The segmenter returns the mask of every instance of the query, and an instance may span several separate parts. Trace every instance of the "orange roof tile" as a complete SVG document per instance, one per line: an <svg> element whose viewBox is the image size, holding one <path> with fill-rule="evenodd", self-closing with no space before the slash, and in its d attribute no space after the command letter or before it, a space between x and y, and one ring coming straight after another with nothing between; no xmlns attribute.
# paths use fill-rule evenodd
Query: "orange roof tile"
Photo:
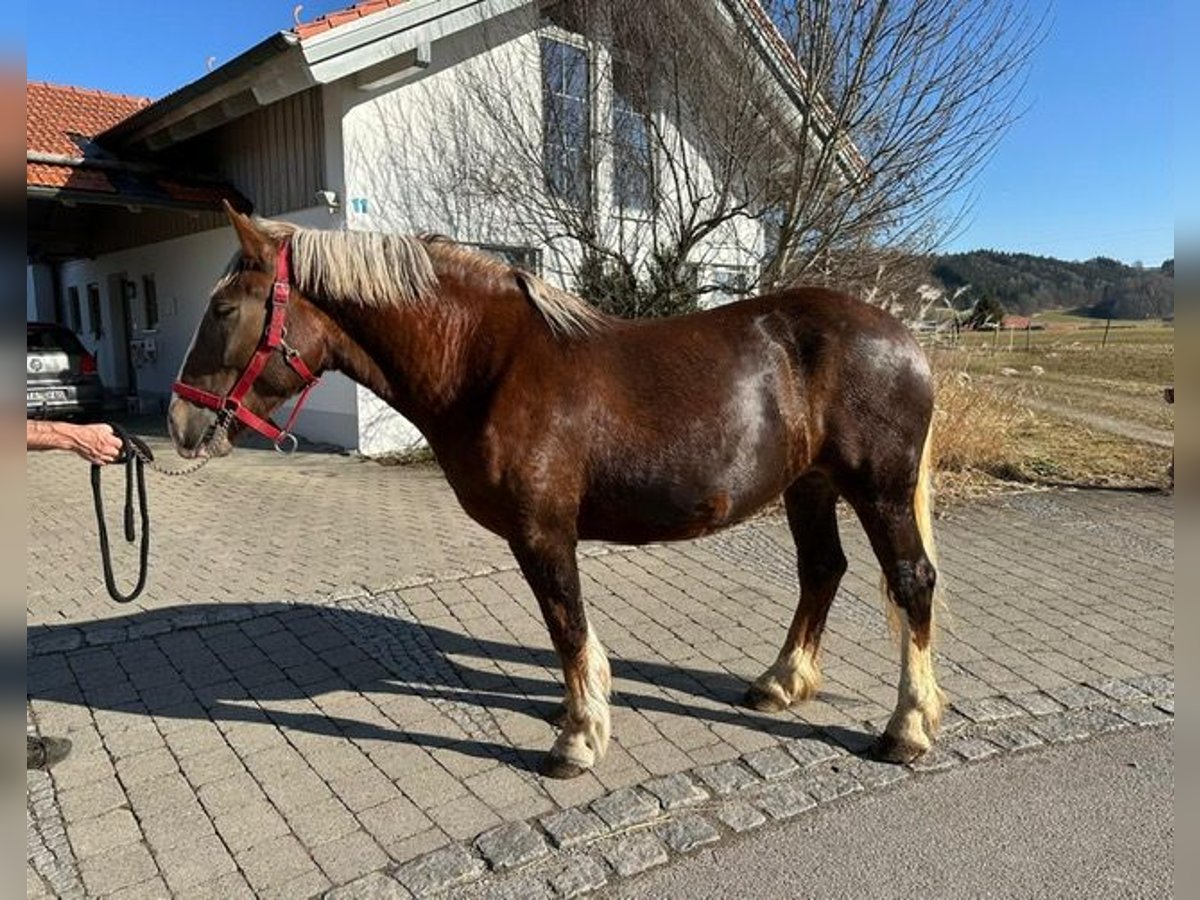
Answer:
<svg viewBox="0 0 1200 900"><path fill-rule="evenodd" d="M74 166L27 162L27 186L31 186L107 193L116 193L116 189L105 173L92 169L84 169Z"/></svg>
<svg viewBox="0 0 1200 900"><path fill-rule="evenodd" d="M363 0L350 7L325 14L309 22L296 24L294 31L301 39L307 38L402 4L408 0Z"/></svg>
<svg viewBox="0 0 1200 900"><path fill-rule="evenodd" d="M151 103L147 98L42 82L27 82L27 151L78 157L84 155L83 148L90 139Z"/></svg>

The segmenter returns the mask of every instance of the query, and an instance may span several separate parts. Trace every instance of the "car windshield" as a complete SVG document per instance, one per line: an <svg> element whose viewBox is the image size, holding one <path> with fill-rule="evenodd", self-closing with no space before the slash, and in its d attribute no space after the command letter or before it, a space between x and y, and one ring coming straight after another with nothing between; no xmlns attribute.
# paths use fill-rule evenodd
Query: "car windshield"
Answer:
<svg viewBox="0 0 1200 900"><path fill-rule="evenodd" d="M71 332L65 329L49 328L29 328L27 332L27 352L59 352L82 355L85 351L77 337Z"/></svg>

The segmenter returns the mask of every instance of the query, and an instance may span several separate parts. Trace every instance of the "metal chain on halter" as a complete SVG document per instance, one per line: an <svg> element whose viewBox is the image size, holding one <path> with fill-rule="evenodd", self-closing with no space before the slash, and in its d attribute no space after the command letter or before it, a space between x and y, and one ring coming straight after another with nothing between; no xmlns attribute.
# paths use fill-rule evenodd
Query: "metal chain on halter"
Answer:
<svg viewBox="0 0 1200 900"><path fill-rule="evenodd" d="M179 469L166 468L151 455L146 454L135 444L131 444L134 455L153 471L161 475L170 477L187 476L196 473L208 463L211 457L207 456L201 456ZM207 443L219 437L224 437L228 425L223 421L218 421L205 438L203 443Z"/></svg>

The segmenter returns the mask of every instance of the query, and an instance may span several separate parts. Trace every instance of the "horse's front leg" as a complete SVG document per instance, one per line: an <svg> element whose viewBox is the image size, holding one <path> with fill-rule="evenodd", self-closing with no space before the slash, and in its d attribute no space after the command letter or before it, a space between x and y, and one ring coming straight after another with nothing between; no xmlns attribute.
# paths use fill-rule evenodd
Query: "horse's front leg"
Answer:
<svg viewBox="0 0 1200 900"><path fill-rule="evenodd" d="M611 679L608 661L604 650L590 628L581 599L574 535L536 528L519 540L510 541L510 546L538 602L563 669L566 692L563 729L540 768L542 774L558 778L574 777L593 767L605 755L610 735L609 698Z"/></svg>

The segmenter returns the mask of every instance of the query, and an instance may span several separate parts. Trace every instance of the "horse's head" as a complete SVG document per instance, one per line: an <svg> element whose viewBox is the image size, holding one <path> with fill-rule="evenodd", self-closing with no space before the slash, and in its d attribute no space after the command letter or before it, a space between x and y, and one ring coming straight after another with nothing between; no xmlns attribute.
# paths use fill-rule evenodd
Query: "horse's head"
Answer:
<svg viewBox="0 0 1200 900"><path fill-rule="evenodd" d="M226 211L238 236L241 248L225 275L217 282L179 374L168 414L168 429L177 452L186 457L228 455L233 440L240 431L249 426L275 441L277 447L289 441L270 420L271 414L289 398L312 385L325 361L323 327L315 308L291 288L286 234L270 233L226 204Z"/></svg>

